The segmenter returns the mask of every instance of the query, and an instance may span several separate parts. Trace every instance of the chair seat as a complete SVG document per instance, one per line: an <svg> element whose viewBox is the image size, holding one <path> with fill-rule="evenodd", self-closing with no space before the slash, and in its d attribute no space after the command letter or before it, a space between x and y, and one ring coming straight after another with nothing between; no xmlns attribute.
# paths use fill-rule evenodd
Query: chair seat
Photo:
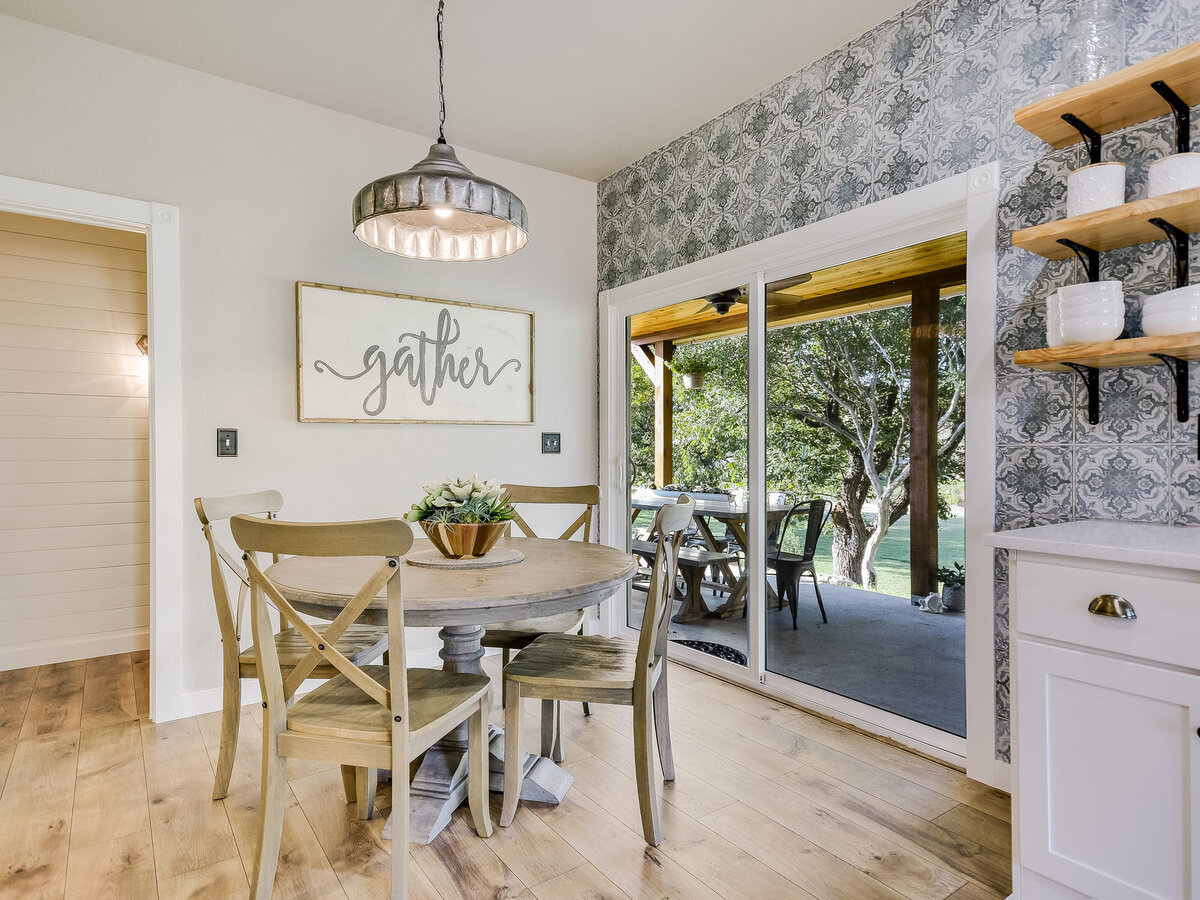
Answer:
<svg viewBox="0 0 1200 900"><path fill-rule="evenodd" d="M781 551L775 556L768 555L768 559L781 565L793 565L810 564L814 562L813 558L799 554L786 551Z"/></svg>
<svg viewBox="0 0 1200 900"><path fill-rule="evenodd" d="M354 623L333 646L353 663L360 665L378 658L387 650L387 628ZM287 628L275 634L275 644L281 668L285 670L295 667L312 648L307 639L293 628ZM241 678L255 677L257 673L256 648L252 646L239 654L239 666ZM312 673L312 678L331 678L339 672L330 664L323 662L316 666Z"/></svg>
<svg viewBox="0 0 1200 900"><path fill-rule="evenodd" d="M391 740L392 714L343 675L339 674L295 702L287 714L288 730L300 733L388 744ZM409 731L412 735L467 704L476 702L489 691L490 682L487 676L419 668L408 670ZM389 666L369 665L359 668L383 687L389 687Z"/></svg>
<svg viewBox="0 0 1200 900"><path fill-rule="evenodd" d="M521 633L526 635L559 634L577 630L581 627L584 617L584 610L575 610L555 615L502 623L495 626L487 626L481 645L490 647L507 646L503 643L492 643L503 635L507 641L509 633ZM518 646L524 646L527 641Z"/></svg>
<svg viewBox="0 0 1200 900"><path fill-rule="evenodd" d="M540 637L516 655L504 669L505 678L531 684L541 682L569 688L633 689L636 664L636 644L606 637L563 634L548 634Z"/></svg>

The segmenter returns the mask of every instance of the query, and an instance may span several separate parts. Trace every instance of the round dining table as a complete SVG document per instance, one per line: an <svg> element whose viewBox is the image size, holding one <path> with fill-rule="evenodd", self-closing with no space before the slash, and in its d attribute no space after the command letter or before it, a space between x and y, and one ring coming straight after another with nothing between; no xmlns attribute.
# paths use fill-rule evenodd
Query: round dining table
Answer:
<svg viewBox="0 0 1200 900"><path fill-rule="evenodd" d="M637 571L636 556L606 546L573 541L505 537L498 542L495 549L520 551L525 556L519 563L483 568L432 568L406 564L401 578L405 626L438 626L444 671L482 673L484 626L571 612L600 604ZM266 574L299 612L332 621L380 563L375 557L290 557L271 566ZM466 729L465 722L428 750L411 783L410 840L419 844L427 844L446 825L455 809L465 800L467 788ZM550 759L529 754L524 761L523 800L559 803L574 779ZM490 783L493 791L503 790L503 728L490 727ZM366 607L357 622L386 624L386 601L382 594ZM410 555L432 548L429 540L415 540Z"/></svg>

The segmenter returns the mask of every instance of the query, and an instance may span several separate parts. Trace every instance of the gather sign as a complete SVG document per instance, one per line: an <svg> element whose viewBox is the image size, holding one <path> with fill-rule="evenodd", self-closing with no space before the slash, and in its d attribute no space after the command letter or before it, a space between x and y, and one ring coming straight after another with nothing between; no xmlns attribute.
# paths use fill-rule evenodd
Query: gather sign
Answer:
<svg viewBox="0 0 1200 900"><path fill-rule="evenodd" d="M296 286L297 313L298 419L303 422L330 422L524 424L533 422L533 312L490 306L300 282Z"/></svg>

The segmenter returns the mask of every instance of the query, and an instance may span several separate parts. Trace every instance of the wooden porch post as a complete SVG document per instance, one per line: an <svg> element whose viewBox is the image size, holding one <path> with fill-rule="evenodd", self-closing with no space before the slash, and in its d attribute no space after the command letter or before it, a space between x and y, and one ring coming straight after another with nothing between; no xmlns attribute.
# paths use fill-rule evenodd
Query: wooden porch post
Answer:
<svg viewBox="0 0 1200 900"><path fill-rule="evenodd" d="M910 499L910 564L911 592L913 596L924 596L937 591L938 537L938 467L937 448L938 335L941 292L935 283L928 281L917 286L912 293L911 372L911 418L909 495Z"/></svg>
<svg viewBox="0 0 1200 900"><path fill-rule="evenodd" d="M654 344L655 390L655 417L654 436L655 486L661 488L673 482L673 385L672 372L667 364L673 357L674 343L668 339Z"/></svg>

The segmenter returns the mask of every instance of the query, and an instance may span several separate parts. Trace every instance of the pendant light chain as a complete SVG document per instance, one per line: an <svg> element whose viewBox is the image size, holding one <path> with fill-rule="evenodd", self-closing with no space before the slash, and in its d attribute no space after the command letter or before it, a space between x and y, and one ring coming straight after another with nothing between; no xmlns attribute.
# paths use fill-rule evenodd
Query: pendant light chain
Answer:
<svg viewBox="0 0 1200 900"><path fill-rule="evenodd" d="M444 51L443 34L444 12L444 0L439 0L437 15L437 28L439 63L439 89L440 109L439 132L438 144L445 144L444 128L446 114L444 90Z"/></svg>

